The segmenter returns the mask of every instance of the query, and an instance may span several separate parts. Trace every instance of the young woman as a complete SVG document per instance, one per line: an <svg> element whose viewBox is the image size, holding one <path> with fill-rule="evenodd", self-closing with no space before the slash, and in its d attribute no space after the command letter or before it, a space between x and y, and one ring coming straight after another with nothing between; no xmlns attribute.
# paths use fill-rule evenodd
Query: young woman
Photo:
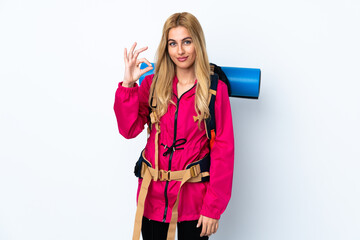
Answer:
<svg viewBox="0 0 360 240"><path fill-rule="evenodd" d="M200 23L192 14L184 12L174 14L167 19L164 25L162 36L157 52L156 68L154 74L146 76L140 87L136 82L142 75L152 69L150 62L146 58L138 59L139 54L147 49L146 47L135 50L136 42L129 51L124 50L125 72L124 80L119 83L115 98L114 109L117 119L119 131L125 138L134 138L143 130L145 124L149 124L149 134L146 146L140 157L141 175L138 187L138 206L133 239L139 239L141 230L144 240L153 240L174 239L175 229L177 223L179 240L206 239L218 229L220 216L224 211L230 199L232 184L234 157L234 139L230 103L226 84L218 80L215 104L216 135L211 144L206 131L205 120L210 117L209 108L209 100L211 96L210 85L210 66L205 45L205 39ZM200 170L200 163L206 162L210 165L207 171ZM149 66L141 71L140 63L145 63Z"/></svg>

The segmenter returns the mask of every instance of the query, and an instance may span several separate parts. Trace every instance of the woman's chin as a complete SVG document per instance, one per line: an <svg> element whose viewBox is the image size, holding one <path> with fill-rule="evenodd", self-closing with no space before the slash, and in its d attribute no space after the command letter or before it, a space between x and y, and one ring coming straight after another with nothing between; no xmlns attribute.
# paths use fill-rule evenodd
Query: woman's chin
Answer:
<svg viewBox="0 0 360 240"><path fill-rule="evenodd" d="M177 69L186 70L191 70L194 66L194 64L190 64L185 61L186 62L177 62L176 65Z"/></svg>

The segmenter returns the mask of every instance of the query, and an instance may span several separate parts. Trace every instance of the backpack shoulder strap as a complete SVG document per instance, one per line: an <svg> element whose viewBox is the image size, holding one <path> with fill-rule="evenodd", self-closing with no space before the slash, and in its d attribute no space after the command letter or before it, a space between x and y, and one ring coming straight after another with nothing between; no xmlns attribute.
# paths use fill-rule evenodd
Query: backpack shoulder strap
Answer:
<svg viewBox="0 0 360 240"><path fill-rule="evenodd" d="M154 93L155 89L153 89L152 93L150 93L151 95L150 104L148 108L149 112L148 119L148 133L149 135L152 128L152 125L154 121L153 114L154 116L154 110L157 106L156 98L154 97Z"/></svg>
<svg viewBox="0 0 360 240"><path fill-rule="evenodd" d="M216 131L215 111L215 102L217 89L219 77L215 72L214 74L210 76L211 83L209 93L211 94L209 100L209 107L210 117L205 120L207 137L210 139L210 148L212 148L215 139Z"/></svg>

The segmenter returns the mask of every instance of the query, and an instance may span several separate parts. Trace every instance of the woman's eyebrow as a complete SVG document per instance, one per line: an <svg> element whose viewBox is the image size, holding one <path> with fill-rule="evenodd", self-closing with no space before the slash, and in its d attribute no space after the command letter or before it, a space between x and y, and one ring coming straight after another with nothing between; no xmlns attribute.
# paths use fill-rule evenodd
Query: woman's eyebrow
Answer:
<svg viewBox="0 0 360 240"><path fill-rule="evenodd" d="M181 40L182 41L183 41L187 39L193 39L191 37L187 37ZM177 42L175 40L171 39L167 40L170 41L174 41Z"/></svg>

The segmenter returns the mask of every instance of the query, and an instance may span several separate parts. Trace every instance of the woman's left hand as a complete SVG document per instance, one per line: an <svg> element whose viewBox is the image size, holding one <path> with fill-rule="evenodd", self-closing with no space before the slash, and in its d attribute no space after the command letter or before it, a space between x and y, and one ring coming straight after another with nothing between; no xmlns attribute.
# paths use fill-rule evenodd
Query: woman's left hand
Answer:
<svg viewBox="0 0 360 240"><path fill-rule="evenodd" d="M219 225L219 221L220 220L211 218L201 215L198 221L197 227L200 227L202 224L202 230L200 236L201 237L205 236L209 236L212 234L216 233L217 230Z"/></svg>

